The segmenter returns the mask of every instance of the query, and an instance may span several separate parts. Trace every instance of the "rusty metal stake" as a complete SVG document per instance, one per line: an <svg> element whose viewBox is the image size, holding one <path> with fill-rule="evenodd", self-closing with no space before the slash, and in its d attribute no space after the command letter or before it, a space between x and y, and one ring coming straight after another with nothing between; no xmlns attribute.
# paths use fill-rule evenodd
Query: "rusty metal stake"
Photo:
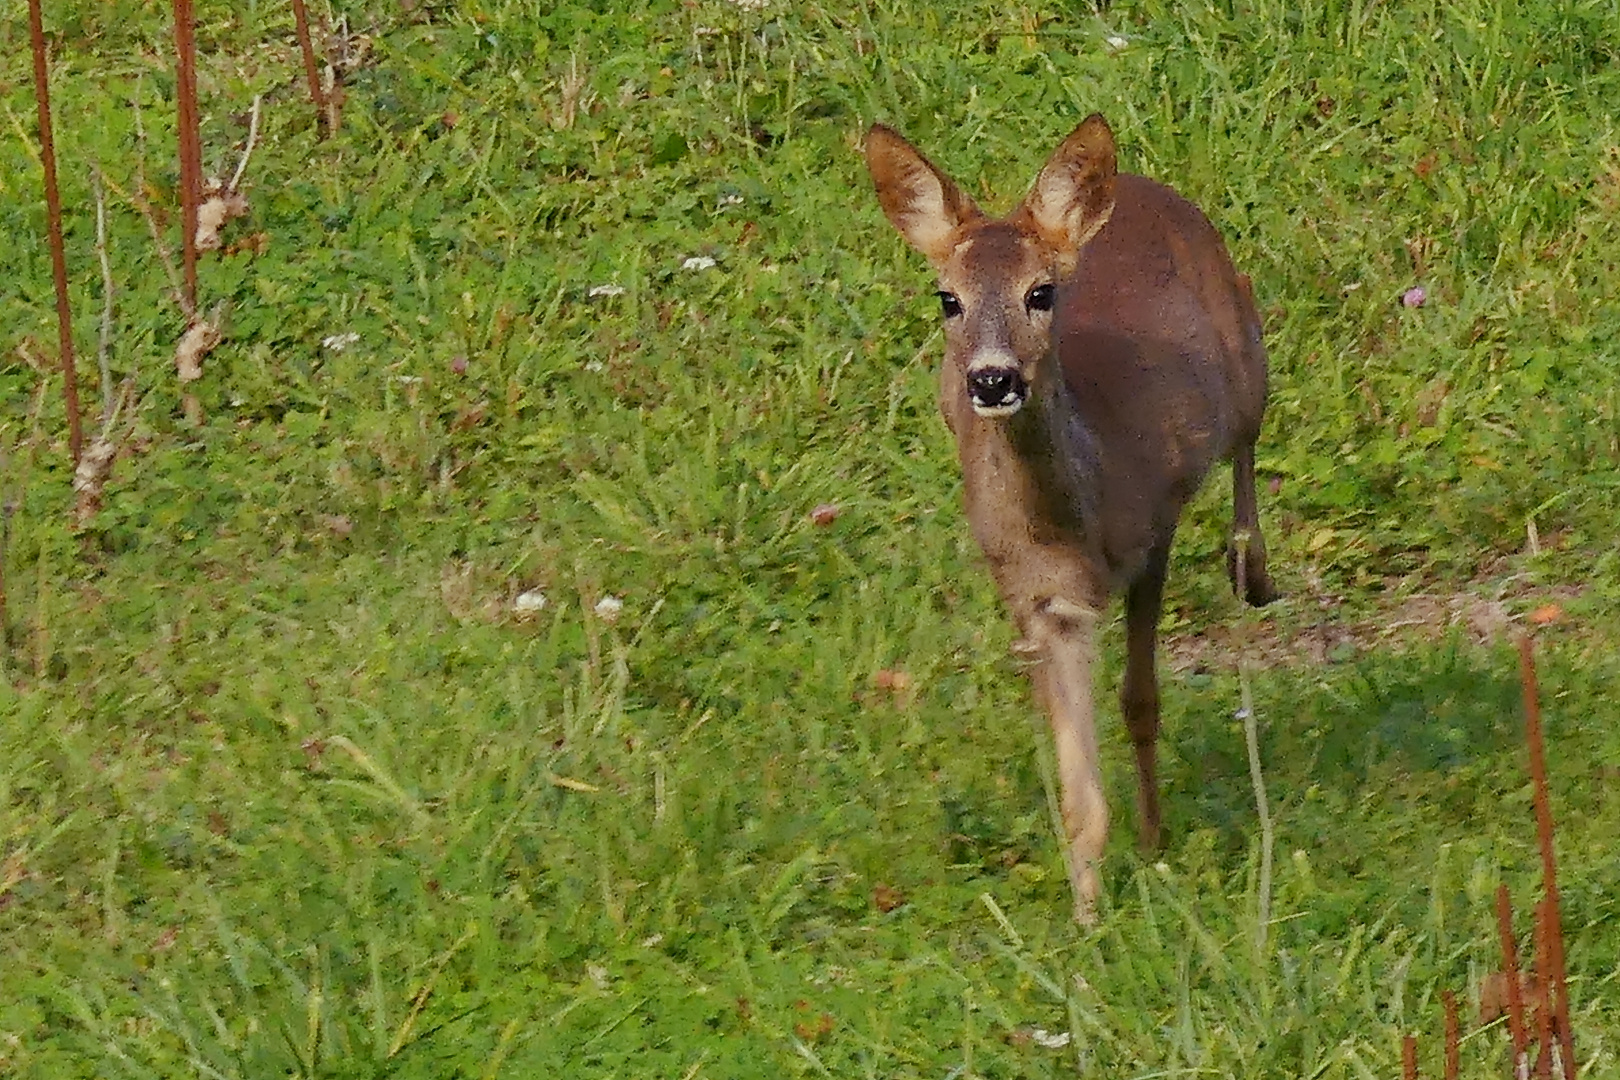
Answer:
<svg viewBox="0 0 1620 1080"><path fill-rule="evenodd" d="M193 0L173 0L174 33L177 58L177 98L178 146L181 187L183 269L187 303L194 319L197 299L197 260L196 237L202 182L201 158L195 65L195 21Z"/></svg>
<svg viewBox="0 0 1620 1080"><path fill-rule="evenodd" d="M1552 1080L1553 1017L1554 1013L1549 977L1550 973L1548 932L1545 899L1536 906L1534 924L1534 955L1536 979L1541 992L1539 1005L1534 1016L1536 1032L1537 1052L1534 1075L1541 1080Z"/></svg>
<svg viewBox="0 0 1620 1080"><path fill-rule="evenodd" d="M329 134L326 102L319 75L316 56L313 48L305 0L292 0L296 33L299 43L311 99L316 109L319 135L323 140Z"/></svg>
<svg viewBox="0 0 1620 1080"><path fill-rule="evenodd" d="M82 432L74 354L62 225L62 215L49 98L48 71L40 0L29 0L29 17L35 88L47 210L47 221L56 300L60 359L63 376L64 403L69 429L69 447L74 468L78 467L82 450Z"/></svg>
<svg viewBox="0 0 1620 1080"><path fill-rule="evenodd" d="M1542 858L1544 903L1547 907L1543 947L1547 952L1546 1006L1555 1020L1566 1080L1575 1080L1576 1062L1570 1025L1565 960L1561 928L1561 911L1554 845L1554 826L1551 812L1538 690L1532 642L1528 635L1521 635L1518 642L1521 678L1526 716L1526 739L1528 746L1537 828Z"/></svg>
<svg viewBox="0 0 1620 1080"><path fill-rule="evenodd" d="M1512 1047L1515 1076L1519 1076L1520 1064L1527 1057L1529 1042L1512 922L1511 903L1507 884L1499 884L1496 895L1496 909L1503 960L1503 972L1505 976L1509 1026Z"/></svg>

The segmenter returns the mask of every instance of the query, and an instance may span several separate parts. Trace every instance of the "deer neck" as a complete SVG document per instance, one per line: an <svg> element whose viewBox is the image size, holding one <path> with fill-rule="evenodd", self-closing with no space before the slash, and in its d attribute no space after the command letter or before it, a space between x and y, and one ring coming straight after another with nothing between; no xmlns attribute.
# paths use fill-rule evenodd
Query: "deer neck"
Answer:
<svg viewBox="0 0 1620 1080"><path fill-rule="evenodd" d="M1090 508L1095 502L1092 490L1096 472L1095 440L1077 408L1072 391L1061 375L1055 356L1049 356L1042 365L1043 377L1038 380L1025 407L1002 423L990 422L989 438L1002 440L1011 465L1028 474L1029 483L1063 505L1063 516Z"/></svg>
<svg viewBox="0 0 1620 1080"><path fill-rule="evenodd" d="M970 509L976 518L1007 520L1017 528L1044 542L1083 540L1098 504L1096 440L1075 405L1075 399L1053 355L1040 366L1050 374L1036 382L1026 405L1011 417L1000 419L978 417L964 403L957 429Z"/></svg>

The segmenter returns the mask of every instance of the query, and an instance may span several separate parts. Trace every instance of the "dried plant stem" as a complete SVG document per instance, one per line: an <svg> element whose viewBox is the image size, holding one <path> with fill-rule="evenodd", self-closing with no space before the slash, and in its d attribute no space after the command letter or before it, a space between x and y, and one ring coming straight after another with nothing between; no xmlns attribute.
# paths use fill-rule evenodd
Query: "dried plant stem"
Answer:
<svg viewBox="0 0 1620 1080"><path fill-rule="evenodd" d="M1256 950L1263 956L1267 944L1271 912L1274 836L1259 747L1258 722L1253 704L1246 647L1239 661L1240 699L1251 781L1261 835L1261 859L1257 889L1257 911ZM1234 537L1237 553L1236 564L1236 592L1240 598L1247 595L1246 568L1249 533L1241 530ZM1247 619L1245 615L1243 644L1247 647Z"/></svg>
<svg viewBox="0 0 1620 1080"><path fill-rule="evenodd" d="M1251 782L1253 789L1261 835L1261 860L1257 890L1257 925L1256 930L1257 948L1263 953L1266 948L1271 912L1274 834L1259 748L1258 723L1252 701L1248 664L1246 659L1239 664L1240 690Z"/></svg>
<svg viewBox="0 0 1620 1080"><path fill-rule="evenodd" d="M182 251L186 298L194 311L197 298L197 255L195 237L202 182L198 108L195 63L196 59L193 0L173 0L174 35L177 58L177 79L178 147L181 189L182 225Z"/></svg>
<svg viewBox="0 0 1620 1080"><path fill-rule="evenodd" d="M1412 1035L1403 1036L1402 1052L1403 1066L1403 1080L1418 1080L1417 1055L1416 1040Z"/></svg>
<svg viewBox="0 0 1620 1080"><path fill-rule="evenodd" d="M307 10L304 0L292 0L296 33L298 39L311 100L316 109L320 137L324 139L328 132L329 121L327 116L326 101L312 43Z"/></svg>
<svg viewBox="0 0 1620 1080"><path fill-rule="evenodd" d="M325 112L325 130L328 135L337 131L340 125L341 108L344 98L344 93L338 82L339 77L337 67L330 60L325 66L322 81Z"/></svg>
<svg viewBox="0 0 1620 1080"><path fill-rule="evenodd" d="M242 156L227 189L232 192L239 191L246 169L258 138L262 104L262 95L255 95L251 109L248 137Z"/></svg>
<svg viewBox="0 0 1620 1080"><path fill-rule="evenodd" d="M11 518L15 509L15 504L8 491L0 494L0 527L0 669L9 662L11 650L10 625L6 586ZM0 446L0 476L9 477L9 460L4 448Z"/></svg>
<svg viewBox="0 0 1620 1080"><path fill-rule="evenodd" d="M114 317L114 284L108 251L107 232L106 198L98 168L91 168L91 183L96 205L96 235L95 248L102 274L103 303L98 342L97 360L101 384L103 435L113 413L115 400L110 367L110 354Z"/></svg>
<svg viewBox="0 0 1620 1080"><path fill-rule="evenodd" d="M144 168L146 136L138 86L132 104L137 144L135 189L133 193L124 192L111 178L103 178L108 188L131 205L141 214L147 225L160 261L170 282L172 298L189 323L195 320L195 306L188 298L171 250L165 242L157 213L144 196L148 187Z"/></svg>
<svg viewBox="0 0 1620 1080"><path fill-rule="evenodd" d="M48 69L42 19L41 0L29 0L30 33L41 152L47 208L48 231L56 298L60 359L63 376L64 404L69 427L69 444L72 461L76 467L81 457L83 439L79 406L62 227L62 217L49 98Z"/></svg>
<svg viewBox="0 0 1620 1080"><path fill-rule="evenodd" d="M1512 927L1512 908L1507 884L1499 884L1496 894L1496 911L1503 958L1503 971L1506 981L1507 1008L1515 1077L1520 1076L1528 1049L1528 1037L1515 940Z"/></svg>
<svg viewBox="0 0 1620 1080"><path fill-rule="evenodd" d="M40 545L36 566L32 639L33 653L32 660L33 670L36 675L43 675L47 670L51 649L49 614L52 603L51 584L53 579L51 572L47 545Z"/></svg>
<svg viewBox="0 0 1620 1080"><path fill-rule="evenodd" d="M1565 960L1561 929L1561 912L1554 845L1554 827L1550 805L1539 699L1532 640L1523 634L1518 641L1521 679L1526 715L1526 740L1528 745L1536 820L1543 868L1543 892L1546 909L1543 947L1546 953L1546 1009L1550 1011L1557 1031L1566 1080L1573 1080L1577 1068L1570 1025Z"/></svg>
<svg viewBox="0 0 1620 1080"><path fill-rule="evenodd" d="M195 308L188 299L171 250L166 244L156 211L140 192L125 192L112 180L104 177L103 181L111 191L134 207L142 216L146 222L159 258L170 281L171 297L188 321L194 320Z"/></svg>

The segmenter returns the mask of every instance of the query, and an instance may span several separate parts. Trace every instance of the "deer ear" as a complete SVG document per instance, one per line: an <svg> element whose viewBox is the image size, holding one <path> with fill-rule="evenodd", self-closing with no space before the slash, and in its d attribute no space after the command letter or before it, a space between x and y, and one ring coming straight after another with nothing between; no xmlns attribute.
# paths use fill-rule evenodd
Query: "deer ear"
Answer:
<svg viewBox="0 0 1620 1080"><path fill-rule="evenodd" d="M884 213L908 243L937 267L951 254L951 237L963 225L982 216L974 202L898 133L879 123L871 128L865 139L865 158Z"/></svg>
<svg viewBox="0 0 1620 1080"><path fill-rule="evenodd" d="M1111 130L1101 114L1092 114L1069 135L1044 166L1022 207L1039 231L1067 260L1075 257L1081 247L1106 224L1114 208L1117 165L1115 142Z"/></svg>

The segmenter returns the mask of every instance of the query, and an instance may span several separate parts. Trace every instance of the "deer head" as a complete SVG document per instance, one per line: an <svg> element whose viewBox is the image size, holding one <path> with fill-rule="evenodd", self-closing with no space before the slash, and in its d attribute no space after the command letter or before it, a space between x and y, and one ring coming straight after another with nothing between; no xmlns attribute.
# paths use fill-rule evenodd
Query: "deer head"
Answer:
<svg viewBox="0 0 1620 1080"><path fill-rule="evenodd" d="M1081 248L1106 224L1113 209L1116 154L1112 132L1101 115L1092 115L1073 131L1045 164L1029 194L1016 210L1000 220L988 218L962 190L894 130L874 124L865 141L865 155L884 213L908 243L929 261L936 273L946 325L946 364L956 366L975 415L998 420L1015 415L1048 378L1062 378L1046 360L1050 352L1053 314L1061 281L1073 271Z"/></svg>

